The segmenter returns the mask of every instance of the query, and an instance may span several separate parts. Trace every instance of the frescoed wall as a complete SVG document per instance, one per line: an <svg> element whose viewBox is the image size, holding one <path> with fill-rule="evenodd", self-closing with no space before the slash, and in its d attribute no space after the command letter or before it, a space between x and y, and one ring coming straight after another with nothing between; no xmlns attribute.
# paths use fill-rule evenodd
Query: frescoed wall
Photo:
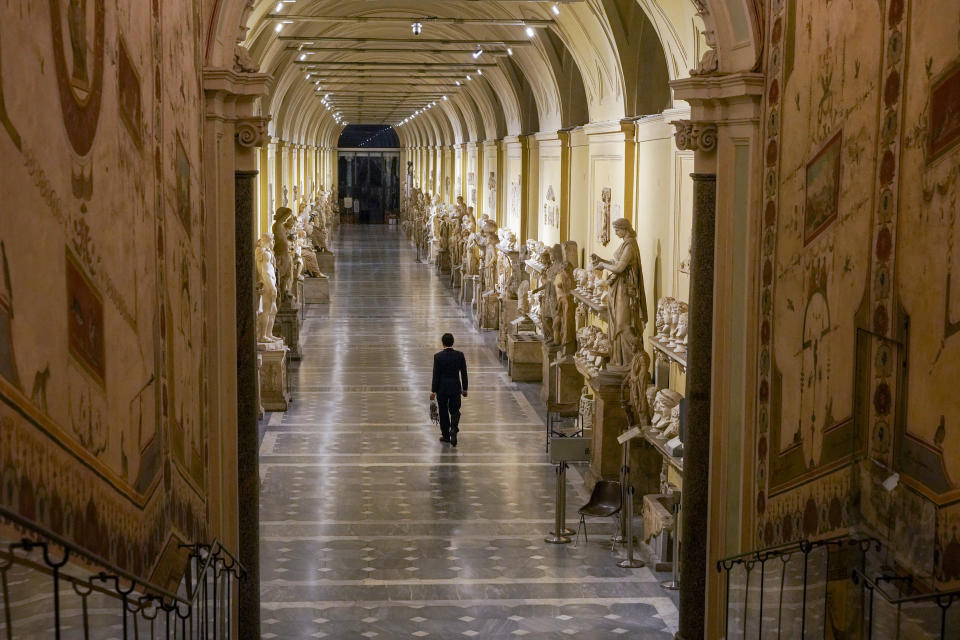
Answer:
<svg viewBox="0 0 960 640"><path fill-rule="evenodd" d="M942 4L927 0L895 0L859 7L855 15L836 3L774 2L768 14L770 44L766 59L764 178L759 337L756 542L760 545L824 534L859 525L890 541L910 568L948 583L960 579L956 499L960 494L960 441L950 407L957 407L953 382L960 373L960 293L953 271L960 263L953 249L960 236L956 218L960 128L960 46L956 21L937 19ZM895 472L903 483L892 493L878 485ZM831 24L830 30L808 28L812 24Z"/></svg>
<svg viewBox="0 0 960 640"><path fill-rule="evenodd" d="M205 372L204 279L207 267L202 230L205 220L201 183L200 5L189 2L133 3L13 0L0 9L0 47L6 63L15 51L17 64L0 65L0 152L6 160L0 179L4 211L19 213L0 224L0 479L0 502L139 575L149 575L169 538L193 542L206 537L208 426Z"/></svg>

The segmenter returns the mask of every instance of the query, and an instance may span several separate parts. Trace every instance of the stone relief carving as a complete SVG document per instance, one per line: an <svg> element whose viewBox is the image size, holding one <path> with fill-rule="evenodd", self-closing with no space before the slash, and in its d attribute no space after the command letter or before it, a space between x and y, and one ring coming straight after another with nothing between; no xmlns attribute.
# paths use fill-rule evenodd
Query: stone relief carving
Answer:
<svg viewBox="0 0 960 640"><path fill-rule="evenodd" d="M703 33L708 49L704 52L696 69L690 70L690 76L708 75L717 73L719 69L719 60L717 50L716 52L717 40L716 32L712 25L712 20L708 19L709 11L704 0L692 0L695 6L698 14L704 22L705 27Z"/></svg>
<svg viewBox="0 0 960 640"><path fill-rule="evenodd" d="M258 117L245 118L240 120L236 123L236 137L237 143L246 148L261 147L267 142L268 131L267 126L271 117L256 116Z"/></svg>
<svg viewBox="0 0 960 640"><path fill-rule="evenodd" d="M670 122L676 128L675 135L676 146L681 150L711 152L716 149L717 139L717 127L715 123L703 122L688 120L680 120Z"/></svg>

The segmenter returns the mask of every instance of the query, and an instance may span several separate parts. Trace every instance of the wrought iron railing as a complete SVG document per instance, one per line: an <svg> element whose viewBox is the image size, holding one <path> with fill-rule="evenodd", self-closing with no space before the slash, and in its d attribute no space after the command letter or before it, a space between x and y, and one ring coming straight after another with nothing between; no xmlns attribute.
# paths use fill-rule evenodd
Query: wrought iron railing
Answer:
<svg viewBox="0 0 960 640"><path fill-rule="evenodd" d="M960 637L960 606L954 606L960 599L960 588L948 591L925 590L920 588L913 577L885 573L871 579L864 572L855 569L852 573L852 582L860 586L863 597L862 636L865 640L908 640L933 639L946 640ZM896 592L892 593L890 588L895 588Z"/></svg>
<svg viewBox="0 0 960 640"><path fill-rule="evenodd" d="M186 546L187 567L175 593L142 580L40 525L0 506L0 516L18 535L0 532L0 600L4 615L0 619L0 640L51 638L55 640L117 638L124 640L219 640L233 637L233 593L237 582L245 577L244 569L221 544Z"/></svg>
<svg viewBox="0 0 960 640"><path fill-rule="evenodd" d="M717 563L717 570L723 574L725 603L724 636L727 640L780 638L791 639L857 638L863 640L941 640L960 638L960 589L939 591L926 587L932 580L896 572L891 569L891 549L873 538L861 538L846 535L822 540L801 540L725 558Z"/></svg>
<svg viewBox="0 0 960 640"><path fill-rule="evenodd" d="M862 570L866 567L867 551L877 543L874 539L842 536L812 541L802 540L724 558L717 563L717 570L724 575L725 610L724 625L726 639L766 638L791 639L823 638L827 622L830 577L840 575L848 583L851 563Z"/></svg>

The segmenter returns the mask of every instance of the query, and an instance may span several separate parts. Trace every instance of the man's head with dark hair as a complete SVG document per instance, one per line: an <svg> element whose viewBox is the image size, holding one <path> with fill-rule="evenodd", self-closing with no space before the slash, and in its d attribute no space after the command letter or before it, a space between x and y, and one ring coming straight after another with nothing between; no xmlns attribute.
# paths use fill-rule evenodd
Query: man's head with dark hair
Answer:
<svg viewBox="0 0 960 640"><path fill-rule="evenodd" d="M444 333L441 339L443 345L446 349L452 347L454 343L454 339L453 335L449 333Z"/></svg>

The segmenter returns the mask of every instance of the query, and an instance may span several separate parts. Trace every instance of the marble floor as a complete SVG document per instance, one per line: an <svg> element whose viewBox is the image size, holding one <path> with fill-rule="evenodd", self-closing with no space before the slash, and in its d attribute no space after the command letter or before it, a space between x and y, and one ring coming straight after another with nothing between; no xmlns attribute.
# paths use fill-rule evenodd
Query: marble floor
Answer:
<svg viewBox="0 0 960 640"><path fill-rule="evenodd" d="M498 359L494 333L475 330L467 309L455 303L447 284L428 266L415 263L415 253L396 226L343 226L336 235L337 271L332 275L331 304L308 307L302 334L303 360L292 370L293 401L289 412L266 414L261 450L261 548L262 638L594 638L669 639L676 629L677 606L649 569L620 569L608 542L612 524L591 522L589 544L551 546L542 540L552 527L555 473L543 451L544 416L536 407L535 386L512 383ZM469 397L464 400L459 447L439 443L439 431L429 421L428 402L432 357L447 330L456 336L456 347L466 354L470 376ZM587 497L575 467L568 475L568 526Z"/></svg>

